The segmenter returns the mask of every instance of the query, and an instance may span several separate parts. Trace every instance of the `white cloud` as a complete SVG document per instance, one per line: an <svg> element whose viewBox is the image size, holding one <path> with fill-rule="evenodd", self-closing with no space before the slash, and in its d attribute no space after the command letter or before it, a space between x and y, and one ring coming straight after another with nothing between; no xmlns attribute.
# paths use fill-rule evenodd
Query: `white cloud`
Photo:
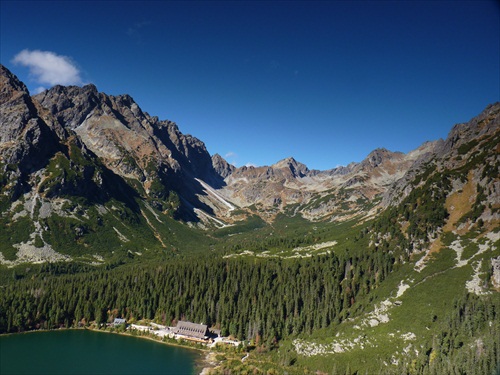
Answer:
<svg viewBox="0 0 500 375"><path fill-rule="evenodd" d="M44 84L52 86L59 84L64 85L81 84L82 80L78 69L69 57L58 55L49 51L32 50L32 51L25 49L17 54L13 59L13 63L22 65L28 67L31 74L36 82L40 84Z"/></svg>
<svg viewBox="0 0 500 375"><path fill-rule="evenodd" d="M249 162L244 165L247 167L257 167L257 165L253 163Z"/></svg>
<svg viewBox="0 0 500 375"><path fill-rule="evenodd" d="M231 158L236 158L237 156L237 154L231 151L227 153L226 152L225 157L226 159Z"/></svg>

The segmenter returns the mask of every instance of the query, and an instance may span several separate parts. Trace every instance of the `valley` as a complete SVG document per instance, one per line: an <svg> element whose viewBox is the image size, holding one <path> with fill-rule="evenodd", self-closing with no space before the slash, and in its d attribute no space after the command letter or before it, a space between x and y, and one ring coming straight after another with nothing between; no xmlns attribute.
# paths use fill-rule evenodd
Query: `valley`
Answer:
<svg viewBox="0 0 500 375"><path fill-rule="evenodd" d="M4 66L0 68L0 334L45 329L98 326L122 317L133 323L145 320L170 327L179 321L201 322L242 343L239 348L217 349L211 373L302 374L328 374L379 373L388 374L497 373L500 366L500 103L490 104L477 117L452 127L448 138L427 142L407 154L381 149L373 150L363 161L323 171L314 170L290 157L269 166L235 168L219 155L210 155L202 141L182 133L176 123L149 115L128 95L112 96L99 92L95 86L56 86L35 96Z"/></svg>

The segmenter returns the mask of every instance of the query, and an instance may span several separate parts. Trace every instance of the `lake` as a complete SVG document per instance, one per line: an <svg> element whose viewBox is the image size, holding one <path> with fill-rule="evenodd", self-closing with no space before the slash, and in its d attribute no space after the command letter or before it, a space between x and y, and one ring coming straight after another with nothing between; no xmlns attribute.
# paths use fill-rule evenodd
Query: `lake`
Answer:
<svg viewBox="0 0 500 375"><path fill-rule="evenodd" d="M204 354L198 351L163 344L140 338L128 336L95 332L84 330L57 330L59 331L38 332L0 336L0 374L55 375L85 374L96 375L100 374L135 375L167 375L196 374L196 362L203 358Z"/></svg>

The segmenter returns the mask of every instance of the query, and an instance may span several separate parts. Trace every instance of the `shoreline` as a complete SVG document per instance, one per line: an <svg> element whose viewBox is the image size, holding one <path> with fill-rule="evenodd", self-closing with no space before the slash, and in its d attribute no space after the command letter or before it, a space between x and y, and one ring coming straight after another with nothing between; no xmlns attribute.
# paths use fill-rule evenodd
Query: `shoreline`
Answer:
<svg viewBox="0 0 500 375"><path fill-rule="evenodd" d="M179 347L185 349L196 351L203 355L199 358L194 360L194 368L197 374L206 374L215 367L211 360L213 352L208 348L204 349L202 348L198 348L188 345L184 345L181 343L168 342L157 339L148 335L134 335L128 332L114 332L103 329L100 329L88 327L68 327L70 328L46 329L41 329L10 333L2 333L0 336L5 336L43 332L52 332L73 330L97 332L102 333L133 337L142 339L146 339L161 344L174 347Z"/></svg>

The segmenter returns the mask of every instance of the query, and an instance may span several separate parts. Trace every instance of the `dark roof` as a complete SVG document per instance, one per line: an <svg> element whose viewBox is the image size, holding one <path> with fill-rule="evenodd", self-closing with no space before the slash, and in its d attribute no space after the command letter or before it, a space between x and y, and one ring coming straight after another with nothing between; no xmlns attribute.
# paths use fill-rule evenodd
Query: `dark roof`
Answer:
<svg viewBox="0 0 500 375"><path fill-rule="evenodd" d="M178 321L176 328L176 333L179 334L191 337L199 338L201 339L208 335L208 329L207 325L194 323L185 321Z"/></svg>

